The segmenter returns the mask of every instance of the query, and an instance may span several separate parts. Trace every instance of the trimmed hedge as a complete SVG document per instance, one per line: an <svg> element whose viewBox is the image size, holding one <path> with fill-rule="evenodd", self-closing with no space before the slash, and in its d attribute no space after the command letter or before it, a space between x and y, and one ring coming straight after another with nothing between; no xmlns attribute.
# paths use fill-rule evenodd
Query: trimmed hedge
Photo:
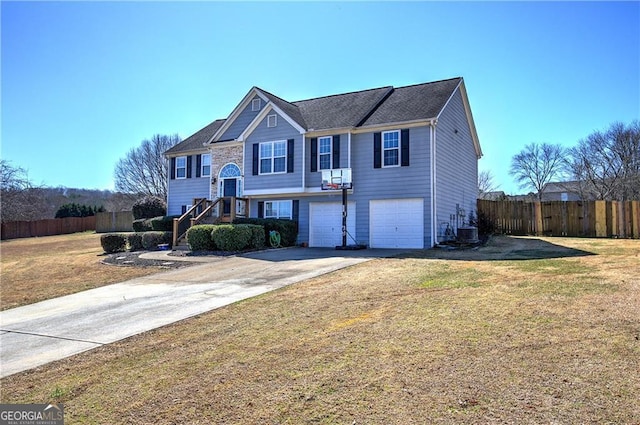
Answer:
<svg viewBox="0 0 640 425"><path fill-rule="evenodd" d="M151 230L156 231L173 231L173 218L179 218L179 216L159 216L147 220L150 224Z"/></svg>
<svg viewBox="0 0 640 425"><path fill-rule="evenodd" d="M273 230L278 231L281 237L281 246L285 247L288 246L293 246L296 244L298 233L298 224L296 221L285 219L271 219L249 218L240 218L233 221L237 224L250 224L262 226L265 231L265 240L264 242L265 246L270 246L269 239L269 232Z"/></svg>
<svg viewBox="0 0 640 425"><path fill-rule="evenodd" d="M129 248L129 251L139 251L144 249L142 241L143 233L133 233L127 235L127 239Z"/></svg>
<svg viewBox="0 0 640 425"><path fill-rule="evenodd" d="M106 234L102 234L100 239L103 250L108 254L117 252L121 252L126 251L127 240L127 236L125 234L117 233L110 233Z"/></svg>
<svg viewBox="0 0 640 425"><path fill-rule="evenodd" d="M132 207L132 212L135 219L147 219L166 215L166 203L160 198L152 196L147 196L135 202Z"/></svg>
<svg viewBox="0 0 640 425"><path fill-rule="evenodd" d="M216 249L216 246L212 238L212 232L216 225L208 224L204 224L200 225L196 225L189 228L186 235L187 241L192 251L212 251Z"/></svg>
<svg viewBox="0 0 640 425"><path fill-rule="evenodd" d="M133 221L132 226L134 231L137 232L143 232L152 231L151 222L147 219L137 219Z"/></svg>
<svg viewBox="0 0 640 425"><path fill-rule="evenodd" d="M168 244L171 248L173 234L170 232L160 232L152 231L150 232L144 232L142 235L142 245L145 250L158 250L158 244Z"/></svg>
<svg viewBox="0 0 640 425"><path fill-rule="evenodd" d="M224 224L224 225L216 225L212 232L212 238L217 248L223 251L232 251L230 252L240 251L248 247L252 236L252 231L250 227L243 225Z"/></svg>

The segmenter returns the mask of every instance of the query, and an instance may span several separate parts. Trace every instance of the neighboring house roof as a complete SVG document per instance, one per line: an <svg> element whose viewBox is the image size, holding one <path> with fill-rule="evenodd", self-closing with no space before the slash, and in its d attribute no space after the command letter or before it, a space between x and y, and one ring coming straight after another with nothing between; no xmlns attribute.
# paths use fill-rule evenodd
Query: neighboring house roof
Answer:
<svg viewBox="0 0 640 425"><path fill-rule="evenodd" d="M550 182L546 184L543 188L542 193L553 193L557 192L562 193L571 192L580 193L582 188L581 187L581 183L578 181L569 181L565 182Z"/></svg>
<svg viewBox="0 0 640 425"><path fill-rule="evenodd" d="M215 133L223 124L226 121L223 119L219 119L214 121L205 127L174 146L165 152L165 155L172 155L192 151L202 150L204 145Z"/></svg>

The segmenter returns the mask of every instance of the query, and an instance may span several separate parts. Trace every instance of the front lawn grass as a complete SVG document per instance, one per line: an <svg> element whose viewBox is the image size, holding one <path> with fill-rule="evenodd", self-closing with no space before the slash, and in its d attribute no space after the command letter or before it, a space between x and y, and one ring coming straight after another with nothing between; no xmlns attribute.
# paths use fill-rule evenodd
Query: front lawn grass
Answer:
<svg viewBox="0 0 640 425"><path fill-rule="evenodd" d="M0 241L1 288L2 288L0 309L7 309L77 292L158 272L159 268L127 267L119 267L102 264L100 260L104 253L100 241L100 235L92 231L72 234Z"/></svg>
<svg viewBox="0 0 640 425"><path fill-rule="evenodd" d="M640 422L640 240L595 240L560 238L498 238L476 251L453 252L421 251L401 258L377 259L291 286L30 371L2 379L2 403L64 402L66 424L266 423L299 424L524 423L606 423L635 424ZM521 255L527 249L533 258Z"/></svg>

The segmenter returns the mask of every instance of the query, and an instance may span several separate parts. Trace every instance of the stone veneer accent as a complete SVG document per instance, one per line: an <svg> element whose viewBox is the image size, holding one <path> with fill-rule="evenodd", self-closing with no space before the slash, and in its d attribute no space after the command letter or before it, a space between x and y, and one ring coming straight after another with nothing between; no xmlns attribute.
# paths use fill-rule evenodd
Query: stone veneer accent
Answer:
<svg viewBox="0 0 640 425"><path fill-rule="evenodd" d="M220 146L213 145L211 149L212 157L212 184L214 187L214 195L216 192L216 184L213 184L213 177L217 180L219 172L223 166L229 163L235 163L240 169L242 174L244 175L243 162L243 145L239 143L234 145Z"/></svg>

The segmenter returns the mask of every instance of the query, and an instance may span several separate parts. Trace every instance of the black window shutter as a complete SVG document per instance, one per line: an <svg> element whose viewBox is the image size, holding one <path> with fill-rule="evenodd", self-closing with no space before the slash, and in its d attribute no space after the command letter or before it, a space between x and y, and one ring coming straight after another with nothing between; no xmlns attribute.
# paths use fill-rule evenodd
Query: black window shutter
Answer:
<svg viewBox="0 0 640 425"><path fill-rule="evenodd" d="M264 201L259 201L258 204L258 218L264 218Z"/></svg>
<svg viewBox="0 0 640 425"><path fill-rule="evenodd" d="M183 214L185 214L187 210L187 206L186 205L182 205L181 208L182 215Z"/></svg>
<svg viewBox="0 0 640 425"><path fill-rule="evenodd" d="M292 220L296 222L296 229L299 230L298 226L299 224L299 200L293 200L292 203Z"/></svg>
<svg viewBox="0 0 640 425"><path fill-rule="evenodd" d="M176 175L176 159L174 156L170 161L170 177L171 179L175 179Z"/></svg>
<svg viewBox="0 0 640 425"><path fill-rule="evenodd" d="M332 152L333 157L332 160L333 164L332 168L336 169L340 168L340 135L334 135L333 138L333 148L332 146L333 154Z"/></svg>
<svg viewBox="0 0 640 425"><path fill-rule="evenodd" d="M410 166L409 153L409 129L402 129L401 132L401 166Z"/></svg>
<svg viewBox="0 0 640 425"><path fill-rule="evenodd" d="M294 139L288 139L287 142L287 173L293 173L294 171Z"/></svg>
<svg viewBox="0 0 640 425"><path fill-rule="evenodd" d="M192 176L192 156L187 156L187 165L186 176L187 178L191 178Z"/></svg>
<svg viewBox="0 0 640 425"><path fill-rule="evenodd" d="M311 149L310 168L311 172L317 172L318 164L318 157L317 159L318 151L318 139L316 138L311 138Z"/></svg>
<svg viewBox="0 0 640 425"><path fill-rule="evenodd" d="M382 133L378 132L374 134L374 168L381 168L382 149L381 138L381 134Z"/></svg>
<svg viewBox="0 0 640 425"><path fill-rule="evenodd" d="M196 176L197 178L201 177L201 172L202 156L203 155L199 154L196 157Z"/></svg>
<svg viewBox="0 0 640 425"><path fill-rule="evenodd" d="M254 142L253 147L253 152L252 171L252 175L258 175L259 173L259 144Z"/></svg>

